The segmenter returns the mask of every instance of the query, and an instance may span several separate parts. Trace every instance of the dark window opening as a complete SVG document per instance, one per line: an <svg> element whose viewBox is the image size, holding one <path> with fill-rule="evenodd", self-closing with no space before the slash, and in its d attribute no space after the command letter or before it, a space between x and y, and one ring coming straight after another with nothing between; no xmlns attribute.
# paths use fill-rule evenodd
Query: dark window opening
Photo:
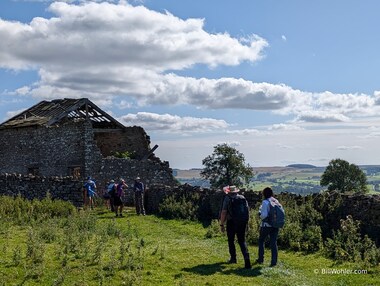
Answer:
<svg viewBox="0 0 380 286"><path fill-rule="evenodd" d="M28 173L29 175L38 176L40 175L40 172L38 167L29 167L28 169Z"/></svg>
<svg viewBox="0 0 380 286"><path fill-rule="evenodd" d="M80 167L74 166L76 167L69 167L69 175L75 178L80 178L81 176L81 167Z"/></svg>

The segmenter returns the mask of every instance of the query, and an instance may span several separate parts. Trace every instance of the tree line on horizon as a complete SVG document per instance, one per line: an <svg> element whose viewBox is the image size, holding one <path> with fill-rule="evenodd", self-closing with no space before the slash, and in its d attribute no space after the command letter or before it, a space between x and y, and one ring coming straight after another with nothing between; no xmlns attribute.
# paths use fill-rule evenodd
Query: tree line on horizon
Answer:
<svg viewBox="0 0 380 286"><path fill-rule="evenodd" d="M242 186L252 178L254 174L254 170L250 165L246 163L244 155L235 148L225 143L215 145L213 153L202 160L203 168L200 173L202 178L209 180L211 187L216 188L222 188L223 186L232 185ZM349 192L360 193L368 193L366 174L356 165L348 162L342 159L337 158L330 161L320 179L320 185L327 188L330 191L337 191L343 193Z"/></svg>

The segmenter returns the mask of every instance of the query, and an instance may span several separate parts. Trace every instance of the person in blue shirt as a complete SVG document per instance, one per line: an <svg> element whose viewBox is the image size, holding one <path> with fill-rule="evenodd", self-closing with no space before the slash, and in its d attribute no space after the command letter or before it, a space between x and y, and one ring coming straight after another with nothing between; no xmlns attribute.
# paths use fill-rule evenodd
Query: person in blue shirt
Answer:
<svg viewBox="0 0 380 286"><path fill-rule="evenodd" d="M114 198L116 190L116 187L117 185L114 180L110 180L106 187L106 191L104 195L104 197L107 203L107 208L110 208L111 211L114 212Z"/></svg>
<svg viewBox="0 0 380 286"><path fill-rule="evenodd" d="M87 180L83 186L85 195L85 200L84 198L85 205L90 205L91 209L95 208L94 207L94 197L96 193L96 188L97 188L95 183L90 176L86 178L88 179ZM87 200L86 198L87 196Z"/></svg>

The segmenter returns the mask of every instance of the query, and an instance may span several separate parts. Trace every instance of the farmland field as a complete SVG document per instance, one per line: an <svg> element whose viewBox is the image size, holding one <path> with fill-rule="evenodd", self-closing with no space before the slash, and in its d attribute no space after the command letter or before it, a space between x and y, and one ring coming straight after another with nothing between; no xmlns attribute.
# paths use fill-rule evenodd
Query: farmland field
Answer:
<svg viewBox="0 0 380 286"><path fill-rule="evenodd" d="M260 192L264 187L271 186L276 193L285 192L290 192L304 195L312 193L317 193L324 189L324 188L320 186L320 179L325 169L324 167L257 167L252 169L254 170L254 176L246 187ZM200 173L201 169L192 169L190 170L174 170L175 177L182 183L188 183L195 186L209 187L208 181L202 180ZM380 166L375 165L371 166L359 166L367 175L369 193L380 194L380 189L379 185L380 181Z"/></svg>

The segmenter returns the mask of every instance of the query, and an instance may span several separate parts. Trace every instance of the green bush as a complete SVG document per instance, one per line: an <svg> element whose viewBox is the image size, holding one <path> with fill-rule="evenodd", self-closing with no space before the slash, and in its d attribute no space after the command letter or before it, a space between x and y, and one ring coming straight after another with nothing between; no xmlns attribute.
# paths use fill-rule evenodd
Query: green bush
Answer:
<svg viewBox="0 0 380 286"><path fill-rule="evenodd" d="M278 244L282 247L298 251L313 252L320 250L323 246L322 230L321 229L320 224L322 220L322 215L313 207L313 201L309 198L303 198L302 204L298 204L294 201L288 200L285 197L283 203L286 214L286 222L284 228L279 233Z"/></svg>
<svg viewBox="0 0 380 286"><path fill-rule="evenodd" d="M198 216L198 211L199 207L198 205L199 195L195 193L188 196L183 195L178 197L170 196L166 197L163 201L159 206L159 215L167 219L178 219L197 220Z"/></svg>
<svg viewBox="0 0 380 286"><path fill-rule="evenodd" d="M251 209L250 214L250 218L248 224L247 236L246 238L248 243L253 244L258 244L259 232L260 225L261 221L259 215L258 217L258 213Z"/></svg>
<svg viewBox="0 0 380 286"><path fill-rule="evenodd" d="M5 196L0 196L0 217L11 219L15 223L19 225L28 225L34 221L43 221L51 218L68 217L72 215L76 212L76 208L69 202L60 200L52 200L49 194L47 194L47 197L42 200L35 199L31 201L19 195L15 197Z"/></svg>
<svg viewBox="0 0 380 286"><path fill-rule="evenodd" d="M222 234L220 230L220 225L218 220L212 220L210 225L207 227L207 231L205 235L205 238L211 238L218 237L222 236Z"/></svg>
<svg viewBox="0 0 380 286"><path fill-rule="evenodd" d="M279 234L278 241L279 246L297 251L302 250L301 244L303 235L303 232L300 223L297 221L286 221L284 227L280 230Z"/></svg>
<svg viewBox="0 0 380 286"><path fill-rule="evenodd" d="M310 225L303 231L303 235L301 243L301 250L308 252L315 252L323 248L323 244L322 233L321 227L316 225Z"/></svg>
<svg viewBox="0 0 380 286"><path fill-rule="evenodd" d="M113 152L113 155L117 158L126 158L135 159L136 156L134 152L126 151L120 151L122 152L115 151L117 152Z"/></svg>
<svg viewBox="0 0 380 286"><path fill-rule="evenodd" d="M345 220L341 218L340 225L340 229L334 234L333 239L328 238L325 244L324 252L328 257L340 262L348 261L367 264L368 265L378 265L380 262L380 251L372 240L366 235L362 238L360 231L360 222L353 220L352 216L349 215Z"/></svg>

